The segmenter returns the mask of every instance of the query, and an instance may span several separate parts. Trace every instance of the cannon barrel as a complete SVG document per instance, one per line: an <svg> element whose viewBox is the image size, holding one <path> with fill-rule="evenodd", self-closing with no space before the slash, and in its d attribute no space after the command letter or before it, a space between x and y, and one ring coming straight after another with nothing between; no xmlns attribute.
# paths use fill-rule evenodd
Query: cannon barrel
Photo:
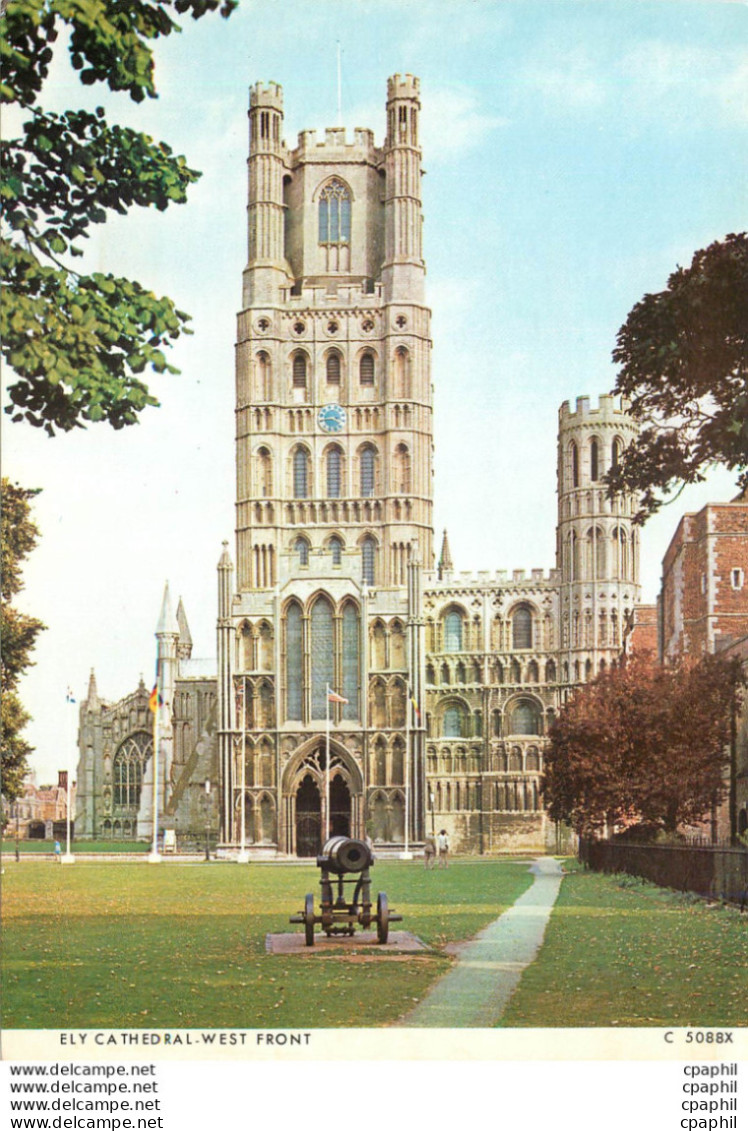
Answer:
<svg viewBox="0 0 748 1131"><path fill-rule="evenodd" d="M324 845L321 853L317 858L317 866L337 874L362 872L373 863L373 854L370 848L364 841L341 836L336 836L329 839Z"/></svg>

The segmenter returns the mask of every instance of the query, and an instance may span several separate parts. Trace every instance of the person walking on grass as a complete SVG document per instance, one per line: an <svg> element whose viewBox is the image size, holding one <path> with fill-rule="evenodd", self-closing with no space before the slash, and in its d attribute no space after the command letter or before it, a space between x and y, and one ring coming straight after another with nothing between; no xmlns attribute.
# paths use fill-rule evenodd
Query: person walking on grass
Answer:
<svg viewBox="0 0 748 1131"><path fill-rule="evenodd" d="M436 844L439 867L448 868L449 846L449 840L446 829L441 829L437 837Z"/></svg>
<svg viewBox="0 0 748 1131"><path fill-rule="evenodd" d="M434 866L436 854L436 846L434 836L430 835L425 838L424 847L424 865L427 870L432 870Z"/></svg>
<svg viewBox="0 0 748 1131"><path fill-rule="evenodd" d="M54 844L54 858L56 863L61 863L61 845L58 839Z"/></svg>

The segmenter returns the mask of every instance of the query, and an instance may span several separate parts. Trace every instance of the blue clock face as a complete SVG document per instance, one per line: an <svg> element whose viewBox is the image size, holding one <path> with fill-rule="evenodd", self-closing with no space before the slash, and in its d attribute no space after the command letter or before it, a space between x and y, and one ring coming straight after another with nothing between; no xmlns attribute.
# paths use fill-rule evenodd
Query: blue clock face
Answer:
<svg viewBox="0 0 748 1131"><path fill-rule="evenodd" d="M345 426L346 420L346 411L340 404L332 403L321 407L318 414L318 422L321 429L327 433L337 433L342 431Z"/></svg>

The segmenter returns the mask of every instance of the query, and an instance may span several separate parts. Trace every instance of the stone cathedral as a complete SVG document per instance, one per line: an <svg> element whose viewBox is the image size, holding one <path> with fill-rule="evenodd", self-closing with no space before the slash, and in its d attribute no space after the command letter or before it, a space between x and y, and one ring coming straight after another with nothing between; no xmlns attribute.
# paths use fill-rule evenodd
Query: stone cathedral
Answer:
<svg viewBox="0 0 748 1131"><path fill-rule="evenodd" d="M155 791L160 829L195 838L209 825L227 853L245 843L251 856L315 856L326 831L371 838L380 849L419 843L435 829L447 828L455 851L485 853L555 844L540 792L547 732L570 689L618 658L626 622L638 598L638 535L632 524L633 500L607 500L601 477L632 437L634 425L610 395L561 405L558 441L557 564L549 571L456 573L445 532L436 566L432 512L432 414L430 316L423 288L419 79L397 74L387 83L386 136L380 148L369 129L303 131L292 149L283 138L283 90L275 84L253 86L249 95L248 252L236 346L236 558L225 542L218 566L217 658L196 658L183 603L174 610L167 590L156 631L162 706L156 716L158 765L154 792L154 719L145 685L115 704L100 699L94 675L81 708L76 836L150 839Z"/></svg>

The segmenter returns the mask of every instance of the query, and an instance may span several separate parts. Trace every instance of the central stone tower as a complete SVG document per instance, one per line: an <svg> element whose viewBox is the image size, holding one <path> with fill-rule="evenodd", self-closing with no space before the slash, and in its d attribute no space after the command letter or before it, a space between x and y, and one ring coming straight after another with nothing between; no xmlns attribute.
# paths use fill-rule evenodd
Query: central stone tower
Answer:
<svg viewBox="0 0 748 1131"><path fill-rule="evenodd" d="M387 82L387 135L380 149L369 129L356 129L351 141L343 128L301 132L296 149L288 150L283 137L283 97L280 85L256 85L250 90L249 130L248 256L236 347L236 586L227 552L219 568L219 703L224 841L237 841L241 762L237 747L241 711L234 699L238 688L244 696L245 799L253 841L277 845L281 852L306 851L336 813L336 831L365 832L372 732L387 745L385 786L396 841L404 834L402 809L411 807L410 836L419 834L424 786L416 725L409 754L391 747L396 736L402 745L407 695L421 692L420 563L432 566L432 425L430 313L424 304L418 78L396 75ZM326 686L349 701L333 709L339 804L331 800L329 816L314 792L328 787L319 742L327 711ZM374 620L393 641L373 655L368 640ZM385 688L376 685L377 710L369 706L370 680L381 665ZM406 762L414 778L405 789ZM296 814L311 814L305 825Z"/></svg>

